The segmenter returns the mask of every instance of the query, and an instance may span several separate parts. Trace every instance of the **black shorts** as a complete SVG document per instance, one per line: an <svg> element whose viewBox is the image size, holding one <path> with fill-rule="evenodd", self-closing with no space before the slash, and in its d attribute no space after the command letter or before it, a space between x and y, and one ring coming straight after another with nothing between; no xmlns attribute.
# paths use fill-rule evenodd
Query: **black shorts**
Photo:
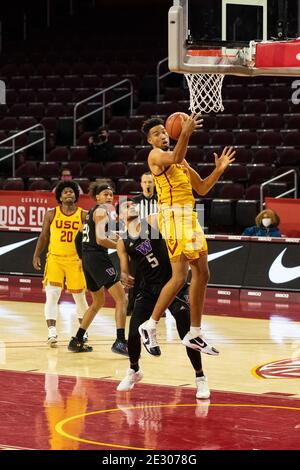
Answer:
<svg viewBox="0 0 300 470"><path fill-rule="evenodd" d="M161 290L164 285L153 285L141 288L140 288L136 296L136 297L129 327L129 337L135 337L139 335L138 331L138 327L143 323L149 319L151 315ZM175 319L178 332L181 340L189 330L190 326L190 310L188 300L188 286L185 286L179 293L168 308L172 315Z"/></svg>
<svg viewBox="0 0 300 470"><path fill-rule="evenodd" d="M162 289L165 285L151 285L153 286L140 288L136 296L133 310L134 314L145 321L150 318L155 305ZM177 295L172 303L168 308L172 314L177 312L184 307L189 311L188 286L185 286Z"/></svg>
<svg viewBox="0 0 300 470"><path fill-rule="evenodd" d="M102 252L92 251L90 252L83 252L82 259L83 269L86 281L87 287L90 291L95 292L99 290L104 286L107 290L120 280L119 275L108 254Z"/></svg>

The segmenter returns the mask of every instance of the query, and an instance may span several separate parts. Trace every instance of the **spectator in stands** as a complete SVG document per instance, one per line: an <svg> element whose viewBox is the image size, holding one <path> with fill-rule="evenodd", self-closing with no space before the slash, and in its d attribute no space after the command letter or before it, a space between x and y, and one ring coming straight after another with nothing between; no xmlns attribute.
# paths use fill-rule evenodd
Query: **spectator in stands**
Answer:
<svg viewBox="0 0 300 470"><path fill-rule="evenodd" d="M72 175L70 169L66 168L62 168L60 172L60 179L58 183L62 181L64 182L73 180ZM80 195L84 193L81 187L77 184L79 191L79 193ZM52 190L53 193L55 193L57 185L55 185L55 186Z"/></svg>
<svg viewBox="0 0 300 470"><path fill-rule="evenodd" d="M255 221L256 225L246 228L242 234L244 236L258 236L277 237L281 237L281 233L278 227L280 223L280 219L276 212L271 209L265 209L256 216Z"/></svg>
<svg viewBox="0 0 300 470"><path fill-rule="evenodd" d="M105 163L115 160L115 149L113 144L109 140L109 133L107 127L101 127L98 131L94 136L89 137L88 144L88 151L89 159L94 162L98 162Z"/></svg>

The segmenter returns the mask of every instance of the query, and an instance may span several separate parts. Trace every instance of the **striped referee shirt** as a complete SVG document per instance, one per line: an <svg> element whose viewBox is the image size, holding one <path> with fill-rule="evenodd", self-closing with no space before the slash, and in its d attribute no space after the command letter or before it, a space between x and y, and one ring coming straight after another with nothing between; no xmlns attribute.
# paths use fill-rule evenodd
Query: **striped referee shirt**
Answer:
<svg viewBox="0 0 300 470"><path fill-rule="evenodd" d="M143 193L140 194L140 195L133 198L131 199L137 204L139 204L140 208L140 218L142 219L146 218L149 214L157 213L157 195L155 194L151 197L149 198L145 197Z"/></svg>

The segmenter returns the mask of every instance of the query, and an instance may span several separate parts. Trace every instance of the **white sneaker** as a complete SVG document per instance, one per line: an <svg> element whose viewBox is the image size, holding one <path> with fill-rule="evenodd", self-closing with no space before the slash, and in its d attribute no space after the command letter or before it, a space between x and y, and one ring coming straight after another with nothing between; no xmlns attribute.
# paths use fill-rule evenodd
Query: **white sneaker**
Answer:
<svg viewBox="0 0 300 470"><path fill-rule="evenodd" d="M208 399L210 396L210 392L208 384L208 381L206 376L201 376L203 377L197 377L196 380L196 385L197 389L196 394L196 398L201 399Z"/></svg>
<svg viewBox="0 0 300 470"><path fill-rule="evenodd" d="M53 334L52 334L48 337L47 344L52 348L56 348L57 346L57 335Z"/></svg>
<svg viewBox="0 0 300 470"><path fill-rule="evenodd" d="M119 384L117 388L117 391L127 391L132 390L135 384L142 380L143 376L142 370L138 370L136 373L133 369L129 368L125 377Z"/></svg>
<svg viewBox="0 0 300 470"><path fill-rule="evenodd" d="M148 353L154 356L160 356L161 354L160 348L157 342L156 333L157 335L157 329L155 328L149 328L148 323L148 321L145 322L139 326L138 330L142 340L142 342Z"/></svg>
<svg viewBox="0 0 300 470"><path fill-rule="evenodd" d="M199 351L200 352L205 353L209 355L218 355L219 351L209 344L202 334L195 337L194 338L190 332L188 332L183 339L182 342L185 346Z"/></svg>

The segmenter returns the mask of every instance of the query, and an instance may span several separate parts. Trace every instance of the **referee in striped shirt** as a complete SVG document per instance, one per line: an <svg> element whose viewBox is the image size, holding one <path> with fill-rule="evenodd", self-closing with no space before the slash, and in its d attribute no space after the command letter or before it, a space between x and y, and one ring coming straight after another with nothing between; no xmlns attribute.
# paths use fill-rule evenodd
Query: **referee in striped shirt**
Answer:
<svg viewBox="0 0 300 470"><path fill-rule="evenodd" d="M139 204L140 211L140 218L142 219L146 218L149 214L157 213L157 197L155 191L155 185L153 177L151 172L147 172L141 175L141 183L142 193L131 199L137 204ZM133 309L135 298L135 292L138 287L138 285L128 290L128 300L127 315L131 315ZM136 268L132 262L130 267L132 276L136 274ZM140 278L137 275L136 278Z"/></svg>
<svg viewBox="0 0 300 470"><path fill-rule="evenodd" d="M155 185L152 174L149 171L141 176L141 183L142 193L131 199L137 204L139 204L140 208L140 219L146 218L149 214L157 213L157 197L155 193Z"/></svg>

